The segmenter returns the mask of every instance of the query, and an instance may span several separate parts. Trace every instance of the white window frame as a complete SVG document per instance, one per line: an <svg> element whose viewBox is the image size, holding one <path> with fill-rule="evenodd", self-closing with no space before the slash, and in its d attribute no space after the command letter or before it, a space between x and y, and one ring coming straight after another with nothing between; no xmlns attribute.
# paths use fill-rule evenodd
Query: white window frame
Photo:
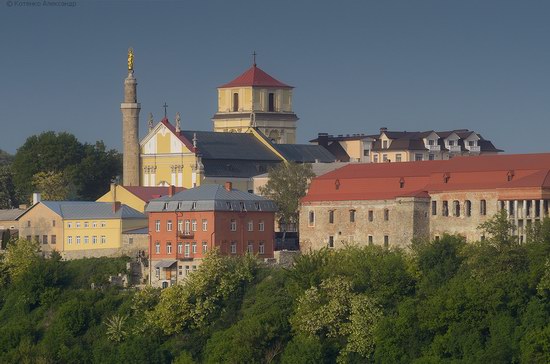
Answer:
<svg viewBox="0 0 550 364"><path fill-rule="evenodd" d="M265 222L262 220L260 220L259 225L259 231L263 231L261 232L265 231Z"/></svg>

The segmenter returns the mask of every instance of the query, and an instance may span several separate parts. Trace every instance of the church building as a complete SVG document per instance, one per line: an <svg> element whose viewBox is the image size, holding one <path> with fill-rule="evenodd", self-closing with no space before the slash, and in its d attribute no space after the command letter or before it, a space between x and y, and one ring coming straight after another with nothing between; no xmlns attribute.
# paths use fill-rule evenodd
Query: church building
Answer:
<svg viewBox="0 0 550 364"><path fill-rule="evenodd" d="M218 89L219 99L218 111L214 116L214 131L183 130L181 117L178 112L172 124L166 116L156 124L151 113L148 120L148 133L142 140L138 140L139 113L141 108L137 98L137 81L134 75L133 54L130 50L128 60L128 76L124 83L124 101L121 105L123 132L123 186L171 186L191 188L206 184L223 184L230 181L235 188L244 191L253 191L253 177L268 172L269 168L282 162L315 163L332 163L336 159L324 146L305 144L295 144L297 116L292 112L292 87L278 81L254 65L240 77Z"/></svg>

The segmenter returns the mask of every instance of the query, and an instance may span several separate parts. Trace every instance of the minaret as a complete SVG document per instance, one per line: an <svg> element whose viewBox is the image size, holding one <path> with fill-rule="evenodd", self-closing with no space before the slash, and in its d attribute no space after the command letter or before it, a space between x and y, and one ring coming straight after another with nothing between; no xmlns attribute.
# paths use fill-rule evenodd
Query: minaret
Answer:
<svg viewBox="0 0 550 364"><path fill-rule="evenodd" d="M121 105L122 119L123 151L123 186L139 186L139 156L140 150L138 137L140 104L137 101L137 81L134 77L133 62L134 56L131 47L128 51L128 75L124 82L124 101Z"/></svg>

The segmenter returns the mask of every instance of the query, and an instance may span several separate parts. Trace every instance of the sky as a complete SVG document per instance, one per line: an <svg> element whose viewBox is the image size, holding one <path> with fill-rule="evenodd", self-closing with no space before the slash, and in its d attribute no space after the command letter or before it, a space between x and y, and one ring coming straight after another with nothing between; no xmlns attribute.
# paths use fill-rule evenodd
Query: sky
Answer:
<svg viewBox="0 0 550 364"><path fill-rule="evenodd" d="M473 129L508 153L550 152L550 1L454 0L273 1L208 0L196 1L73 1L74 6L47 5L43 2L0 0L0 148L14 154L29 136L50 130L71 132L84 143L103 140L108 147L121 150L121 112L128 47L133 47L135 55L135 76L138 82L138 100L141 104L140 136L146 131L147 115L152 112L157 122L164 114L163 103L167 102L170 121L180 111L183 129L212 130L211 118L216 111L217 95L216 87L235 78L251 66L253 50L257 52L258 66L279 80L295 87L293 105L298 118L298 142L306 143L320 132L335 134L376 133L380 127L405 131Z"/></svg>

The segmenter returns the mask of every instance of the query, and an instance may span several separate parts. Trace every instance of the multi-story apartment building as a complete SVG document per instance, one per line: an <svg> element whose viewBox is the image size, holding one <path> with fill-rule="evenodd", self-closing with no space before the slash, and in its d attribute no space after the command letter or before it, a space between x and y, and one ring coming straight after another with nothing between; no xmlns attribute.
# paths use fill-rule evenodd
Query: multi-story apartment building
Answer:
<svg viewBox="0 0 550 364"><path fill-rule="evenodd" d="M471 157L458 157L450 160L401 163L353 164L316 178L311 182L308 193L301 202L300 217L300 244L302 250L339 247L352 243L404 247L408 246L413 238L436 238L445 233L464 235L468 241L476 241L484 238L478 226L502 209L506 209L520 241L525 239L528 226L549 215L550 185L550 154L527 154L523 155L495 155Z"/></svg>
<svg viewBox="0 0 550 364"><path fill-rule="evenodd" d="M123 232L147 227L147 219L144 214L127 206L116 203L77 201L39 201L18 217L20 237L40 242L42 252L48 254L54 250L58 251L64 258L69 259L86 257L115 256L126 254L133 255L138 251L147 249L146 245L133 244L130 246L123 243Z"/></svg>
<svg viewBox="0 0 550 364"><path fill-rule="evenodd" d="M204 185L152 200L145 209L149 216L150 254L150 283L154 286L166 287L184 281L190 272L197 269L208 251L215 249L226 255L243 255L247 253L256 255L260 258L273 258L274 234L274 216L276 209L274 202L252 194L234 189L229 181L225 186L217 185Z"/></svg>
<svg viewBox="0 0 550 364"><path fill-rule="evenodd" d="M333 136L325 133L319 133L317 138L309 142L323 146L336 156L338 160L346 162L372 162L376 163L383 162L401 162L431 160L446 160L456 156L466 156L486 154L495 154L503 151L495 148L491 141L485 139L478 133L465 129L446 131L427 131L423 132L389 131L385 128L381 128L379 134L372 135L358 134Z"/></svg>

